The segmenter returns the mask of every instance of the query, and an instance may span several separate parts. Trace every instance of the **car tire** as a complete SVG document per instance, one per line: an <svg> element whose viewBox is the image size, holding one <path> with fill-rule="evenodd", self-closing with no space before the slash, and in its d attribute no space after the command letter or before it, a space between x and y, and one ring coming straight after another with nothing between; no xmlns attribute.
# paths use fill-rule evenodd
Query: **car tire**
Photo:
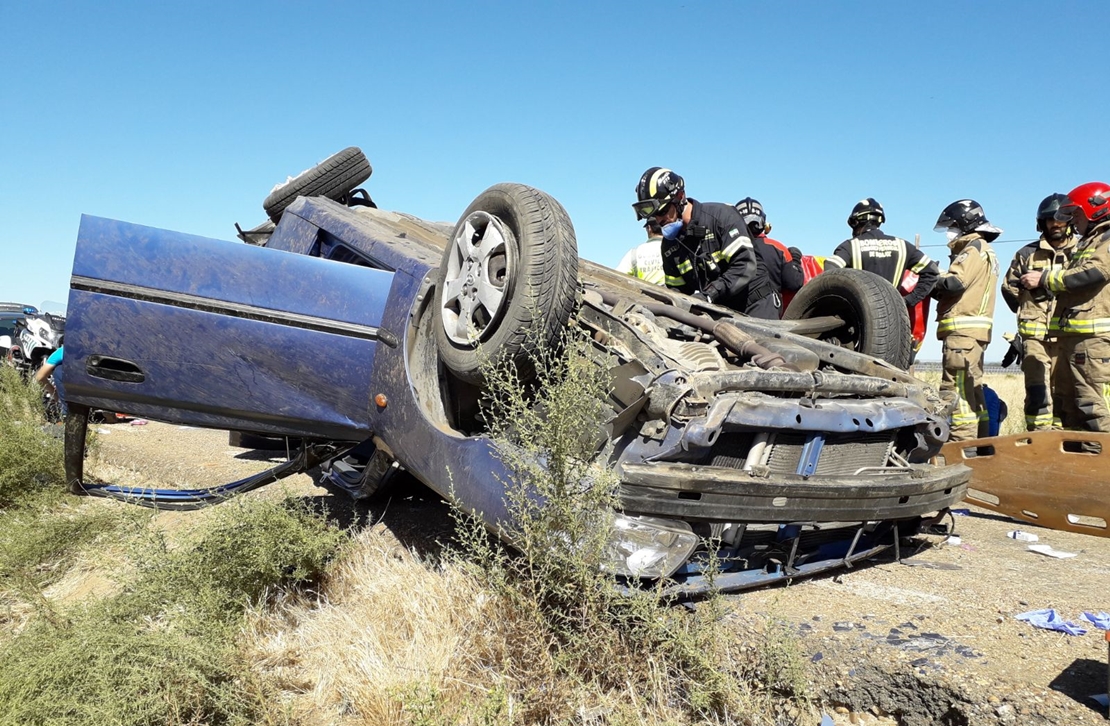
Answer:
<svg viewBox="0 0 1110 726"><path fill-rule="evenodd" d="M881 359L903 370L912 364L912 332L906 306L898 291L886 280L871 272L848 268L827 270L803 286L796 294L782 317L788 321L824 316L838 316L845 321L845 325L820 335L820 339Z"/></svg>
<svg viewBox="0 0 1110 726"><path fill-rule="evenodd" d="M544 192L522 184L504 183L492 186L475 199L460 218L449 239L441 262L434 300L436 320L434 326L439 355L444 366L465 382L481 384L483 360L512 361L522 381L533 377L535 350L558 343L578 303L578 258L575 234L568 214L554 198Z"/></svg>
<svg viewBox="0 0 1110 726"><path fill-rule="evenodd" d="M286 208L299 196L323 196L333 200L337 200L371 177L372 171L371 165L362 150L357 147L348 147L274 189L263 202L264 210L273 222L277 222Z"/></svg>

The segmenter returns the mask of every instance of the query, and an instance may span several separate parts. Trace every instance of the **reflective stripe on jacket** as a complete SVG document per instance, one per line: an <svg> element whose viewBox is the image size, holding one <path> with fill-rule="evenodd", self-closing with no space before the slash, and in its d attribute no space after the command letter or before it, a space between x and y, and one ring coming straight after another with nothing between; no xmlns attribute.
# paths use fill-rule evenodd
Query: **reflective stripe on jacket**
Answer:
<svg viewBox="0 0 1110 726"><path fill-rule="evenodd" d="M690 199L692 207L690 220L675 240L663 240L661 250L665 285L687 294L703 293L713 302L741 311L745 310L749 287L758 274L755 253L742 218L731 205L716 203L703 203Z"/></svg>
<svg viewBox="0 0 1110 726"><path fill-rule="evenodd" d="M826 264L869 271L885 279L898 289L905 298L907 306L911 307L929 295L939 274L937 267L930 258L919 249L903 239L887 235L879 227L868 226L853 237L841 243L828 259ZM908 271L917 277L917 283L911 287L902 285Z"/></svg>
<svg viewBox="0 0 1110 726"><path fill-rule="evenodd" d="M1050 323L1050 332L1062 335L1082 335L1086 336L1110 334L1110 226L1110 221L1106 221L1089 230L1087 235L1078 243L1069 265L1064 270L1052 270L1045 275L1041 285L1056 295L1056 308Z"/></svg>
<svg viewBox="0 0 1110 726"><path fill-rule="evenodd" d="M1049 326L1055 304L1053 297L1045 287L1027 290L1020 283L1021 275L1031 271L1040 271L1045 275L1066 269L1078 242L1074 237L1068 237L1058 249L1042 236L1039 240L1023 247L1016 253L1008 269L1001 287L1003 297L1009 307L1017 315L1019 335L1027 339L1044 339L1049 336Z"/></svg>
<svg viewBox="0 0 1110 726"><path fill-rule="evenodd" d="M943 295L938 298L937 317L938 324L937 337L942 340L956 331L986 344L990 341L995 302L995 293L998 284L999 266L996 255L985 238L978 231L953 239L949 244L951 252L951 265L941 279L954 278L962 290L954 294Z"/></svg>

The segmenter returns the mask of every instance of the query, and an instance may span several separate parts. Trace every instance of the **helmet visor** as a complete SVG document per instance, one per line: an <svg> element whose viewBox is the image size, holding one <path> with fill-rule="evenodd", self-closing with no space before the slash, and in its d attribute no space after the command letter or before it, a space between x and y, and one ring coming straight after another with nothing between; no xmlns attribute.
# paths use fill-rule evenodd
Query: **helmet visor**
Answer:
<svg viewBox="0 0 1110 726"><path fill-rule="evenodd" d="M1080 216L1085 220L1085 216L1079 206L1069 201L1061 204L1052 216L1055 220L1071 224L1074 224Z"/></svg>
<svg viewBox="0 0 1110 726"><path fill-rule="evenodd" d="M667 200L645 199L636 202L632 205L638 219L648 219L662 213L671 202Z"/></svg>

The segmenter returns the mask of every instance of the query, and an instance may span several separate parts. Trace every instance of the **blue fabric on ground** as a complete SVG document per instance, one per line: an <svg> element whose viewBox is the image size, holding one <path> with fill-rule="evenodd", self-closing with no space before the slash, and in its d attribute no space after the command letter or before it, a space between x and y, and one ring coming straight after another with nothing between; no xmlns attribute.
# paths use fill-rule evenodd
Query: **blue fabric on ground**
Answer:
<svg viewBox="0 0 1110 726"><path fill-rule="evenodd" d="M1084 612L1080 617L1101 630L1110 630L1110 615L1104 612L1100 612L1096 614L1088 612Z"/></svg>
<svg viewBox="0 0 1110 726"><path fill-rule="evenodd" d="M1072 635L1085 635L1087 630L1074 623L1062 621L1054 609L1042 609L1024 613L1014 616L1016 619L1028 622L1035 627L1057 631Z"/></svg>
<svg viewBox="0 0 1110 726"><path fill-rule="evenodd" d="M994 437L999 435L1002 422L1006 419L1008 412L1005 402L1000 399L996 392L987 385L983 385L982 388L986 408L988 415L988 436Z"/></svg>

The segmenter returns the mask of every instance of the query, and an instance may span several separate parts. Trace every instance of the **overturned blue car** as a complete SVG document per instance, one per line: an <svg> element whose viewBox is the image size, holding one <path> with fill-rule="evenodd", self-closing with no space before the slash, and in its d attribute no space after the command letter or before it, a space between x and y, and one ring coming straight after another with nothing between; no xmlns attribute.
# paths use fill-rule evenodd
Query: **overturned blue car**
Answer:
<svg viewBox="0 0 1110 726"><path fill-rule="evenodd" d="M73 493L118 497L168 509L205 505L295 471L332 464L355 497L373 496L394 472L402 469L500 531L509 516L497 444L486 434L478 411L484 385L479 351L517 361L526 375L531 345L577 325L594 340L612 379L607 439L596 456L621 479L609 570L626 578L663 579L674 592L697 593L709 586L700 564L709 546L723 569L712 585L727 592L843 567L893 548L963 499L971 471L961 464L939 465L934 458L947 436L946 409L936 392L902 370L909 334L904 305L892 287L869 273L843 269L823 274L792 303L821 316L765 322L636 280L579 258L571 218L554 198L527 185L497 184L479 195L453 226L379 209L358 185L370 175L361 152L351 148L288 182L266 201L271 222L239 235L247 245L87 216L81 220L68 307L65 374L67 479ZM276 470L211 491L133 490L85 481L82 461L89 410L108 409L166 421L301 440L299 455Z"/></svg>

